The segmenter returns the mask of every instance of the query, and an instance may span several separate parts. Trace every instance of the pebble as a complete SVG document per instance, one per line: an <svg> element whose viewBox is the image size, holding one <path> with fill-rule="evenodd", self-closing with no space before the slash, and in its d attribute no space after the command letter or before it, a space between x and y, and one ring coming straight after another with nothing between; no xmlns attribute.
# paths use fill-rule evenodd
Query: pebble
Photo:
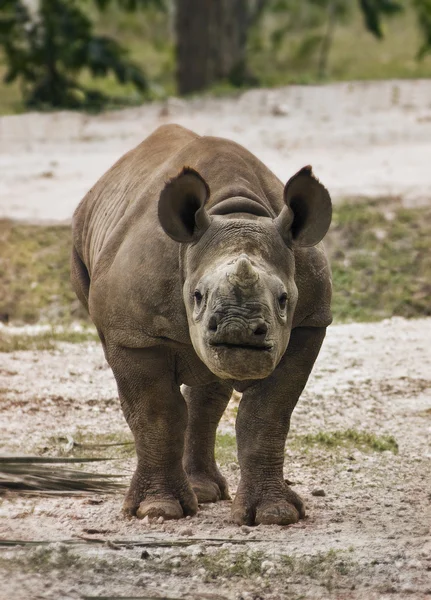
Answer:
<svg viewBox="0 0 431 600"><path fill-rule="evenodd" d="M326 494L324 490L322 489L313 489L311 493L313 496L322 497L326 496Z"/></svg>
<svg viewBox="0 0 431 600"><path fill-rule="evenodd" d="M196 544L197 545L193 545L189 546L189 550L190 554L194 557L201 556L205 553L205 550L203 546Z"/></svg>
<svg viewBox="0 0 431 600"><path fill-rule="evenodd" d="M263 572L267 572L275 567L274 563L272 561L264 560L261 564L261 571Z"/></svg>
<svg viewBox="0 0 431 600"><path fill-rule="evenodd" d="M289 113L289 108L286 104L276 103L278 104L274 104L271 108L271 114L274 116L287 116Z"/></svg>
<svg viewBox="0 0 431 600"><path fill-rule="evenodd" d="M413 559L408 562L406 566L410 569L421 569L423 565L422 565L421 561Z"/></svg>
<svg viewBox="0 0 431 600"><path fill-rule="evenodd" d="M158 516L156 523L158 524L162 524L164 523L164 519L161 515L159 518Z"/></svg>

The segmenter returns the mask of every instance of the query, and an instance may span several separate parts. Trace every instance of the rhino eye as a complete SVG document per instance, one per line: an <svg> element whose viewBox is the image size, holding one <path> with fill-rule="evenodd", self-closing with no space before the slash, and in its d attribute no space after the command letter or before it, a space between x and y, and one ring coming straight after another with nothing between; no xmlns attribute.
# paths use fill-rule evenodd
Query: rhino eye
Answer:
<svg viewBox="0 0 431 600"><path fill-rule="evenodd" d="M194 298L197 305L198 306L201 304L203 297L199 290L195 290L194 294Z"/></svg>
<svg viewBox="0 0 431 600"><path fill-rule="evenodd" d="M279 298L279 305L282 310L286 310L285 309L287 305L287 297L288 299L287 293L283 293Z"/></svg>

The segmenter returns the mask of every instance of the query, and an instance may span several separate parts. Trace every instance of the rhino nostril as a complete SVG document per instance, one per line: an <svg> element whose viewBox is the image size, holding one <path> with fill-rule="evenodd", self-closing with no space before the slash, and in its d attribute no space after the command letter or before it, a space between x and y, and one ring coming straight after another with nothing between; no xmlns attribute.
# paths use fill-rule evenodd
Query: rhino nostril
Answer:
<svg viewBox="0 0 431 600"><path fill-rule="evenodd" d="M262 323L258 325L254 331L254 335L257 336L263 336L267 334L268 328L266 324L264 323Z"/></svg>
<svg viewBox="0 0 431 600"><path fill-rule="evenodd" d="M218 325L218 324L217 320L215 316L211 316L208 323L208 328L209 330L214 332L217 331Z"/></svg>

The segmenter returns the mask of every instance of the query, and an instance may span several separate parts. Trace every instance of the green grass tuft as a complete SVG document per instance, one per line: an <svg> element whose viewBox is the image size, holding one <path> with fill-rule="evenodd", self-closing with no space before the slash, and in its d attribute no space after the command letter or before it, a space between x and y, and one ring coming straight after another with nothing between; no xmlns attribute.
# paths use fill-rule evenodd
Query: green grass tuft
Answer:
<svg viewBox="0 0 431 600"><path fill-rule="evenodd" d="M395 315L407 317L431 316L431 306L429 299L431 292L431 254L428 249L431 236L431 211L430 207L413 209L403 208L397 199L387 199L347 203L335 207L331 229L326 241L332 267L334 287L333 311L336 321L367 321L388 318Z"/></svg>
<svg viewBox="0 0 431 600"><path fill-rule="evenodd" d="M41 319L57 322L66 322L79 319L87 319L87 315L74 294L70 282L70 256L72 243L71 228L63 225L43 226L18 224L8 220L0 220L0 317L18 322L33 323Z"/></svg>
<svg viewBox="0 0 431 600"><path fill-rule="evenodd" d="M205 568L206 572L205 580L208 582L213 580L217 580L221 576L229 579L234 578L248 578L261 573L261 568L262 562L265 558L265 554L260 551L242 551L233 553L226 549L221 549L213 553L207 554L199 558L199 566Z"/></svg>
<svg viewBox="0 0 431 600"><path fill-rule="evenodd" d="M98 341L99 338L95 330L89 329L80 331L66 330L57 330L53 328L50 330L34 334L14 334L2 333L0 336L0 352L32 351L47 350L52 350L56 348L58 342L77 343L82 343L92 341Z"/></svg>
<svg viewBox="0 0 431 600"><path fill-rule="evenodd" d="M216 461L221 465L225 465L232 462L237 462L237 453L236 436L227 433L223 434L218 433L216 440L215 451Z"/></svg>
<svg viewBox="0 0 431 600"><path fill-rule="evenodd" d="M332 448L349 446L353 446L365 451L369 450L374 451L381 452L389 450L397 455L399 449L398 444L393 436L387 435L377 436L376 434L363 431L359 431L354 429L347 429L347 430L327 432L320 432L316 434L309 434L298 437L293 442L299 445L319 445L328 448Z"/></svg>

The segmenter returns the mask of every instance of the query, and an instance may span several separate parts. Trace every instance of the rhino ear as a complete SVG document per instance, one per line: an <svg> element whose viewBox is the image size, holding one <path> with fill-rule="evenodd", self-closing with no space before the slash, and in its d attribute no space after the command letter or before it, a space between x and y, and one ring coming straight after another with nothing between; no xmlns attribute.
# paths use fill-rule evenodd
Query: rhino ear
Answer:
<svg viewBox="0 0 431 600"><path fill-rule="evenodd" d="M287 183L284 190L284 200L286 205L274 222L282 237L289 245L304 246L313 246L320 242L328 231L332 215L332 207L330 195L324 186L313 175L311 166L306 166L293 176Z"/></svg>
<svg viewBox="0 0 431 600"><path fill-rule="evenodd" d="M163 229L171 238L178 242L189 243L197 241L210 225L210 218L207 213L204 206L210 194L209 187L203 178L194 170L185 166L180 173L166 184L160 195L158 206L158 218Z"/></svg>

